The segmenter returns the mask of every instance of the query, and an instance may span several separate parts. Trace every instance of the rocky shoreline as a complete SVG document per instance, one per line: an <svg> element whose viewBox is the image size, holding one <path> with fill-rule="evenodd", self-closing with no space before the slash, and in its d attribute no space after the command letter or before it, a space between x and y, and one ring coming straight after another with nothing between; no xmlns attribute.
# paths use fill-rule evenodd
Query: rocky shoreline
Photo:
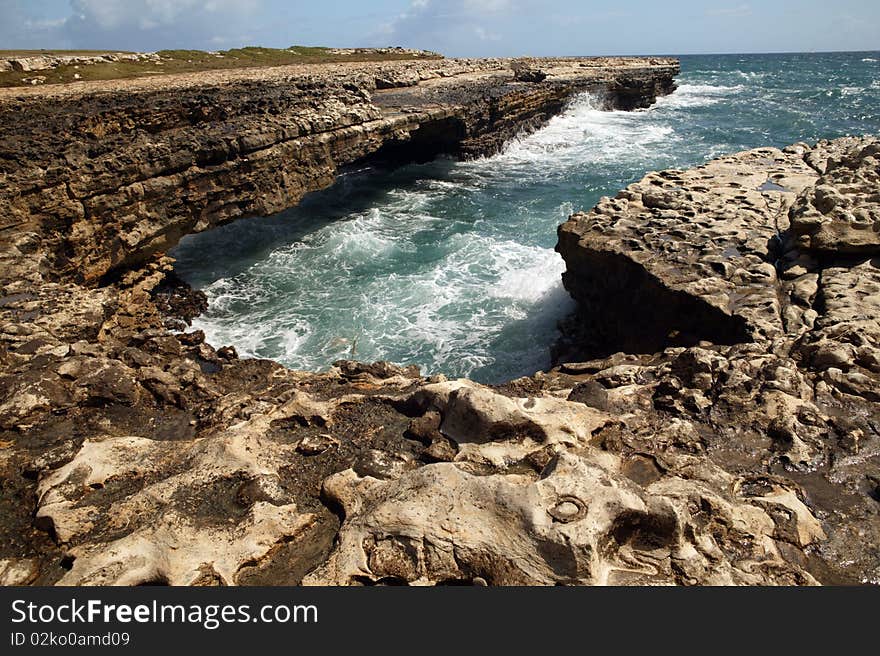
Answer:
<svg viewBox="0 0 880 656"><path fill-rule="evenodd" d="M238 360L232 348L214 349L199 332L172 332L203 309L203 300L173 280L172 262L162 254L183 235L245 216L277 212L331 182L340 166L375 160L409 161L445 153L466 157L493 152L518 131L537 128L579 91L604 92L609 108L645 107L673 88L678 63L665 60L544 60L533 62L439 60L216 73L211 79L140 80L75 90L45 87L0 94L0 120L9 128L0 139L2 292L0 296L0 584L94 584L761 584L876 583L880 577L880 444L878 336L877 198L879 144L868 138L754 151L716 160L694 170L655 173L560 227L559 249L568 264L564 282L584 311L571 325L556 369L493 388L382 363L339 362L327 373L296 372L264 360Z"/></svg>
<svg viewBox="0 0 880 656"><path fill-rule="evenodd" d="M607 355L627 343L631 355L615 354L597 363L561 366L560 372L595 373L604 387L625 388L627 395L642 393L654 412L679 418L699 440L698 452L727 471L762 480L758 487L799 498L826 533L800 553L789 549L785 555L826 583L880 583L880 494L878 490L880 459L880 217L877 192L880 181L880 142L874 136L753 150L717 159L689 171L658 171L560 226L558 249L568 264L563 283L580 303L580 316L568 338L574 360ZM777 539L783 534L780 517L807 519L802 510L774 508ZM615 376L597 371L612 363ZM633 312L646 319L633 324Z"/></svg>
<svg viewBox="0 0 880 656"><path fill-rule="evenodd" d="M610 108L646 106L673 89L679 63L671 60L608 59L588 60L542 60L539 65L548 78L539 83L517 82L510 60L441 60L298 66L211 72L121 81L0 90L0 120L3 124L0 205L3 234L38 234L52 274L94 284L134 268L176 244L180 238L242 217L270 215L297 204L306 193L331 186L340 168L380 160L427 160L444 153L464 157L492 154L517 133L535 129L559 111L574 94L590 90L603 93Z"/></svg>

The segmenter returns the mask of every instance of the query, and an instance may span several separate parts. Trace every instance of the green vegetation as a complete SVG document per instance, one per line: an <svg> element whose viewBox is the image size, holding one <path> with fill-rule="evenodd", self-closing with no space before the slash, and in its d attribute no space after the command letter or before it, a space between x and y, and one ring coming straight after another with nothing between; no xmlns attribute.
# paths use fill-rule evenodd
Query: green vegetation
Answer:
<svg viewBox="0 0 880 656"><path fill-rule="evenodd" d="M425 53L389 50L383 52L372 49L356 49L341 51L323 47L292 46L286 49L248 47L216 52L193 50L166 50L157 52L161 60L105 62L83 65L61 65L51 69L27 72L15 71L0 72L0 87L28 86L24 79L45 78L43 84L73 83L80 81L125 79L157 75L229 69L254 68L300 64L427 59L437 59L442 57L433 53ZM89 56L107 54L109 51L72 51L52 50L18 51L0 50L0 59L17 57L75 55Z"/></svg>

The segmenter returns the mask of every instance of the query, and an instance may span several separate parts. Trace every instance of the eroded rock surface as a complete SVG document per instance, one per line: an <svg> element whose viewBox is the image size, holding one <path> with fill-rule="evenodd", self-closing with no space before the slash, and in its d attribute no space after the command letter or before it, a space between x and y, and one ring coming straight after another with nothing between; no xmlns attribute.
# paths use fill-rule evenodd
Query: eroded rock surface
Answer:
<svg viewBox="0 0 880 656"><path fill-rule="evenodd" d="M569 265L563 282L581 303L581 315L570 320L568 340L559 355L602 355L614 350L614 338L641 356L619 354L593 363L563 365L562 371L591 374L606 388L624 383L653 386L653 409L685 417L698 433L707 458L729 471L761 471L799 483L805 499L828 530L828 538L810 551L830 580L878 582L880 511L876 484L880 462L880 351L880 263L870 237L880 224L873 216L879 169L877 138L866 137L751 151L715 160L693 170L653 173L587 213L575 215L561 228L558 248ZM631 330L624 319L635 312L651 318ZM603 317L607 311L612 321L596 330L584 317ZM604 390L603 407L614 406L614 396Z"/></svg>
<svg viewBox="0 0 880 656"><path fill-rule="evenodd" d="M435 60L252 69L0 92L0 182L0 467L1 471L0 574L5 584L40 583L295 583L329 556L340 519L321 494L325 477L351 468L363 475L392 477L422 465L455 459L457 446L437 431L426 440L433 418L421 416L422 433L394 397L425 383L412 368L345 363L324 375L295 373L268 362L238 362L233 348L211 348L199 332L173 334L204 308L204 300L175 280L163 252L185 234L248 215L272 213L293 205L307 192L331 184L339 167L372 157L394 161L432 157L441 151L468 157L492 152L518 131L537 128L579 91L605 92L608 104L647 104L673 89L678 63L671 60L597 59L542 61L543 82L518 82L508 60ZM622 78L636 83L616 89Z"/></svg>
<svg viewBox="0 0 880 656"><path fill-rule="evenodd" d="M513 584L800 584L876 582L880 577L877 381L877 264L865 250L812 248L813 232L791 229L814 204L820 175L847 199L871 177L872 140L853 140L736 155L692 171L656 173L563 227L560 247L570 265L565 284L587 308L645 316L640 326L660 326L640 343L621 331L619 347L602 354L618 327L569 345L583 356L547 372L492 388L383 363L339 362L327 373L294 372L267 361L239 360L232 348L215 348L185 327L205 301L171 276L172 262L160 253L181 235L243 215L275 211L331 179L340 163L369 155L393 160L450 149L462 156L491 151L517 130L542 122L574 91L600 85L619 106L638 106L669 89L674 65L661 61L621 65L607 60L540 62L544 80L516 81L507 61L449 62L362 65L355 80L346 67L221 74L213 83L182 76L170 92L154 79L101 87L106 95L46 89L3 97L0 112L27 106L3 136L4 224L0 236L0 584ZM824 210L819 224L849 218ZM26 132L40 120L57 131Z"/></svg>
<svg viewBox="0 0 880 656"><path fill-rule="evenodd" d="M307 583L345 585L353 583L402 582L421 584L484 581L499 585L608 584L800 584L816 582L802 569L783 560L776 541L780 539L772 511L791 515L790 539L800 548L825 537L820 524L791 488L770 485L760 494L742 494L745 482L684 456L654 481L636 481L627 474L627 458L573 439L576 444L552 450L545 468L527 473L473 473L467 459L421 467L390 482L359 476L352 469L335 475L325 482L326 493L343 507L345 518L337 548L327 563L308 577ZM511 449L507 443L498 443L497 452Z"/></svg>
<svg viewBox="0 0 880 656"><path fill-rule="evenodd" d="M813 154L806 159L822 176L812 188L801 196L791 214L791 232L797 239L797 245L802 249L830 255L859 254L874 255L880 253L880 168L880 144L877 140L840 139L829 153Z"/></svg>
<svg viewBox="0 0 880 656"><path fill-rule="evenodd" d="M782 236L789 227L788 212L800 192L815 184L818 175L796 150L761 149L711 161L695 170L654 172L612 198L604 198L590 213L576 215L559 229L559 249L567 263L566 286L584 306L600 306L605 310L593 335L622 350L652 352L665 343L694 344L703 339L726 344L748 341L771 342L786 333L785 312L790 305L778 285L777 265L783 254ZM806 304L814 294L802 282L791 283ZM633 307L650 315L649 325L631 321Z"/></svg>
<svg viewBox="0 0 880 656"><path fill-rule="evenodd" d="M46 272L95 283L110 274L138 267L153 255L174 246L181 237L242 217L273 214L296 204L305 194L331 185L339 168L371 158L398 160L429 159L441 153L473 157L492 153L517 132L541 126L577 92L603 92L610 107L646 106L673 89L678 61L636 59L540 60L547 78L538 84L517 81L510 60L440 60L308 65L186 74L147 79L0 90L0 217L3 234L33 233L49 261Z"/></svg>

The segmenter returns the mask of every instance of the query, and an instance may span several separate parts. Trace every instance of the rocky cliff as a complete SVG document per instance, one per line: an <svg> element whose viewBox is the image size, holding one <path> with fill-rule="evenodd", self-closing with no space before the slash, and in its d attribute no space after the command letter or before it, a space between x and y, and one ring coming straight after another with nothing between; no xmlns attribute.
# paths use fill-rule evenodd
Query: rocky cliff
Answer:
<svg viewBox="0 0 880 656"><path fill-rule="evenodd" d="M609 107L648 106L658 94L671 92L679 65L670 60L542 60L543 82L519 82L506 60L440 60L280 67L162 77L155 79L79 84L0 92L0 122L5 127L0 142L0 209L2 237L27 233L38 235L55 274L94 283L111 273L131 268L176 244L180 237L245 216L268 215L295 205L306 193L331 185L339 168L373 158L428 159L442 153L468 157L491 153L519 131L534 129L562 108L572 94L590 89L605 94Z"/></svg>
<svg viewBox="0 0 880 656"><path fill-rule="evenodd" d="M676 417L698 438L701 457L730 471L759 478L761 491L782 486L807 505L827 533L803 556L814 564L813 574L831 581L880 582L880 403L880 212L877 204L880 181L880 140L868 137L754 150L715 160L693 170L656 172L560 226L558 249L568 265L563 282L581 305L581 313L569 323L565 357L579 360L625 350L632 354L580 365L563 365L562 371L594 372L602 386L630 398L641 394L655 416Z"/></svg>
<svg viewBox="0 0 880 656"><path fill-rule="evenodd" d="M233 348L214 349L199 332L173 334L166 325L199 311L199 300L173 284L164 250L186 232L208 228L241 215L276 211L330 181L339 166L372 158L399 160L490 152L516 131L539 125L577 89L606 91L609 106L634 107L670 90L676 66L671 62L570 60L529 64L548 75L542 82L517 81L507 62L425 62L222 74L210 83L191 77L91 87L29 90L3 96L2 191L0 342L0 584L373 584L392 583L555 584L807 584L878 580L876 364L876 267L861 231L874 211L869 185L876 182L876 142L855 140L738 155L690 172L657 173L562 227L560 247L570 267L565 282L589 312L607 315L631 354L615 353L613 330L572 331L568 350L582 361L493 388L389 365L340 362L324 374L291 371L269 361L237 360ZM654 328L645 339L624 329L626 311ZM848 247L836 255L826 235L845 235Z"/></svg>

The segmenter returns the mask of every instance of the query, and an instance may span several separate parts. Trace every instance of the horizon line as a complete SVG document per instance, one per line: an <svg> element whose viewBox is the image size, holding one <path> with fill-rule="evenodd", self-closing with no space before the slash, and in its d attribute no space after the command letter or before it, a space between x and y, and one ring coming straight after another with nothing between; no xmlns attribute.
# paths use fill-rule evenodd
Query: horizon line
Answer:
<svg viewBox="0 0 880 656"><path fill-rule="evenodd" d="M486 54L477 56L449 55L440 51L423 49L412 46L387 45L381 46L317 46L309 44L299 44L283 47L263 46L251 44L225 49L230 50L249 48L261 48L285 50L297 47L321 47L333 49L367 49L400 48L437 53L445 58L459 59L515 58L520 57L551 58L627 57L671 57L704 56L759 55L836 54L880 53L880 49L828 50L731 51L725 52L711 51L689 52L647 52L622 54L618 53L608 54L551 54L533 55L529 54L509 55ZM0 49L7 52L24 51L61 51L74 52L78 51L89 52L138 52L142 53L159 52L165 50L190 50L206 52L222 52L223 49L202 50L198 48L180 47L135 51L122 49L89 47L73 48L58 47L54 48L37 47L31 48L4 48Z"/></svg>

